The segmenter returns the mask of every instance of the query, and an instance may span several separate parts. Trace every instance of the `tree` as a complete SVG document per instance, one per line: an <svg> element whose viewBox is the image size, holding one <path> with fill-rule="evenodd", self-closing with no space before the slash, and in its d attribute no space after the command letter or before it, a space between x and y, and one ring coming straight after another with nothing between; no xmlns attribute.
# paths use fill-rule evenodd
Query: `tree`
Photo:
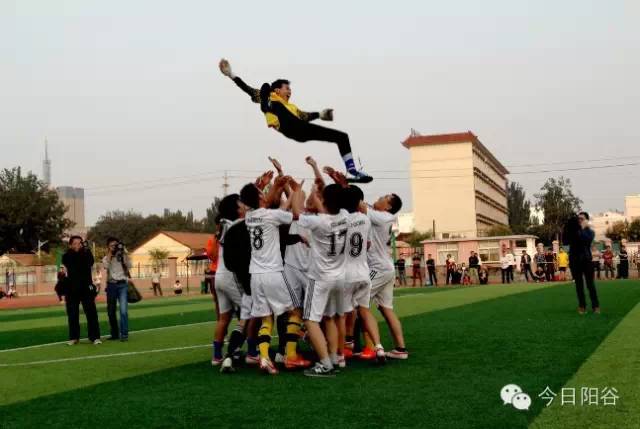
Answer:
<svg viewBox="0 0 640 429"><path fill-rule="evenodd" d="M88 231L88 239L94 241L100 245L106 245L106 240L110 237L115 237L121 240L129 250L136 248L152 235L162 229L162 218L156 215L145 217L142 214L131 211L127 212L121 211L111 211L100 217L94 226Z"/></svg>
<svg viewBox="0 0 640 429"><path fill-rule="evenodd" d="M422 247L421 242L425 240L433 238L433 232L431 231L422 232L414 230L405 237L404 236L404 241L408 243L412 248Z"/></svg>
<svg viewBox="0 0 640 429"><path fill-rule="evenodd" d="M509 217L509 225L514 233L519 234L526 233L531 224L531 216L530 212L531 206L530 202L526 199L526 195L521 185L516 182L511 182L507 190L507 201Z"/></svg>
<svg viewBox="0 0 640 429"><path fill-rule="evenodd" d="M492 226L486 230L486 236L490 237L503 236L511 235L514 233L513 232L509 226L505 225L494 225Z"/></svg>
<svg viewBox="0 0 640 429"><path fill-rule="evenodd" d="M624 221L618 221L609 226L605 232L605 236L613 241L619 241L623 239L628 239L629 235L629 224L626 220Z"/></svg>
<svg viewBox="0 0 640 429"><path fill-rule="evenodd" d="M631 242L636 242L640 241L640 218L634 220L629 224L628 229L628 240L633 241Z"/></svg>
<svg viewBox="0 0 640 429"><path fill-rule="evenodd" d="M217 218L219 211L219 207L221 199L217 197L215 197L213 202L210 207L206 209L206 216L204 220L204 232L215 233L217 228Z"/></svg>
<svg viewBox="0 0 640 429"><path fill-rule="evenodd" d="M50 189L36 178L35 174L30 173L23 175L20 167L5 169L0 172L0 254L13 250L19 252L32 252L38 247L38 241L48 241L45 249L62 242L64 231L72 227L74 223L65 218L66 209L55 191Z"/></svg>
<svg viewBox="0 0 640 429"><path fill-rule="evenodd" d="M164 261L169 257L169 251L163 248L154 248L149 250L149 256L152 262L153 266L159 267L164 265Z"/></svg>
<svg viewBox="0 0 640 429"><path fill-rule="evenodd" d="M562 230L565 223L572 215L579 211L582 203L580 199L573 194L570 180L561 176L557 179L553 178L549 178L541 188L539 193L535 194L536 202L536 207L544 213L544 222L539 228L539 236L552 239L561 239Z"/></svg>

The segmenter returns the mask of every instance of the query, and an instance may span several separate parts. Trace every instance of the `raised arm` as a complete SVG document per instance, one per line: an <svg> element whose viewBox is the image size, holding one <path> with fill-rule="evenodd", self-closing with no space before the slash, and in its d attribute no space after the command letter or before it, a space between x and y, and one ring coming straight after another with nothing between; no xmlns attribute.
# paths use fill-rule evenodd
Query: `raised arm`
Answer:
<svg viewBox="0 0 640 429"><path fill-rule="evenodd" d="M234 74L231 67L229 61L223 58L219 63L219 67L222 74L228 77L244 92L250 96L252 102L256 103L260 103L260 93L259 89L253 88L248 85L239 77Z"/></svg>

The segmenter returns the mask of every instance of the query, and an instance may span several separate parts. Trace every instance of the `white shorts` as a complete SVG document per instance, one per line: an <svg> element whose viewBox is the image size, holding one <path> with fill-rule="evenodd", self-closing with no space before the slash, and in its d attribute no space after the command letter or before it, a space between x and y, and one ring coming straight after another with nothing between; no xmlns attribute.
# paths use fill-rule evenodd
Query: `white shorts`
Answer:
<svg viewBox="0 0 640 429"><path fill-rule="evenodd" d="M251 296L245 295L242 287L233 273L216 273L215 286L219 310L221 314L231 311L239 311L241 320L246 320L250 318L251 304ZM249 298L247 300L245 296Z"/></svg>
<svg viewBox="0 0 640 429"><path fill-rule="evenodd" d="M285 264L284 269L284 273L285 279L287 283L288 288L292 290L295 295L297 299L297 304L300 304L295 308L302 308L304 301L304 295L309 279L305 272L291 266Z"/></svg>
<svg viewBox="0 0 640 429"><path fill-rule="evenodd" d="M303 319L317 322L321 322L323 316L331 317L344 314L343 306L344 294L344 280L322 281L316 281L311 279L307 287L304 306Z"/></svg>
<svg viewBox="0 0 640 429"><path fill-rule="evenodd" d="M391 309L393 308L393 291L395 283L395 271L380 272L372 270L370 275L371 281L371 299L379 306Z"/></svg>
<svg viewBox="0 0 640 429"><path fill-rule="evenodd" d="M345 283L343 309L345 313L353 311L357 307L362 307L369 308L371 296L371 283L368 279L364 281L350 282Z"/></svg>
<svg viewBox="0 0 640 429"><path fill-rule="evenodd" d="M292 291L287 286L283 272L251 274L251 290L252 304L251 317L261 318L271 315L278 316L295 308L297 299Z"/></svg>

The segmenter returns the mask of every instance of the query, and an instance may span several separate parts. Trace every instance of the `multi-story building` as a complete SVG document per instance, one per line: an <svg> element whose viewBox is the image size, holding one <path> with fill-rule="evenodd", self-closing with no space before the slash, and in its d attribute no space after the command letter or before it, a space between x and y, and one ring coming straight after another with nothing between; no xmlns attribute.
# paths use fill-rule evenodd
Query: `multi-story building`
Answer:
<svg viewBox="0 0 640 429"><path fill-rule="evenodd" d="M605 240L606 236L607 229L617 222L624 222L626 219L624 214L620 212L616 211L608 211L606 212L600 213L594 216L591 216L591 227L595 234L595 240L600 241Z"/></svg>
<svg viewBox="0 0 640 429"><path fill-rule="evenodd" d="M625 215L628 221L630 222L636 219L640 219L640 194L636 195L625 196Z"/></svg>
<svg viewBox="0 0 640 429"><path fill-rule="evenodd" d="M481 236L491 227L497 225L508 225L508 215L506 191L508 171L472 132L435 135L420 135L414 132L402 143L410 151L411 163L410 168L415 229L419 231L433 230L434 222L436 238L473 237Z"/></svg>
<svg viewBox="0 0 640 429"><path fill-rule="evenodd" d="M60 200L65 205L66 209L65 217L75 223L67 233L71 235L80 235L84 237L86 235L85 216L84 189L75 187L65 186L55 188Z"/></svg>

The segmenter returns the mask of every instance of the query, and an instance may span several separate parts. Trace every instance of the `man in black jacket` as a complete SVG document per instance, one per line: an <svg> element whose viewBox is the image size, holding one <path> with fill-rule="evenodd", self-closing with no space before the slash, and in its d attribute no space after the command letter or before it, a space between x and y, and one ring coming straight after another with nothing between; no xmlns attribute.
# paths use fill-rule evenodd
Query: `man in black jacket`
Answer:
<svg viewBox="0 0 640 429"><path fill-rule="evenodd" d="M89 249L83 247L83 239L78 236L71 236L69 243L69 249L63 256L62 261L66 274L66 284L64 289L69 330L69 345L76 345L80 339L79 306L81 302L87 320L89 340L96 345L101 343L97 311L95 303L96 292L92 284L92 269L94 262L94 257Z"/></svg>
<svg viewBox="0 0 640 429"><path fill-rule="evenodd" d="M577 217L570 218L565 227L564 236L566 241L570 246L569 256L571 272L575 282L577 295L579 306L578 310L579 314L585 314L586 308L586 303L584 291L585 281L589 293L592 306L594 313L600 313L600 307L594 280L594 269L593 269L591 248L594 237L594 233L588 225L589 215L585 212L580 212Z"/></svg>

